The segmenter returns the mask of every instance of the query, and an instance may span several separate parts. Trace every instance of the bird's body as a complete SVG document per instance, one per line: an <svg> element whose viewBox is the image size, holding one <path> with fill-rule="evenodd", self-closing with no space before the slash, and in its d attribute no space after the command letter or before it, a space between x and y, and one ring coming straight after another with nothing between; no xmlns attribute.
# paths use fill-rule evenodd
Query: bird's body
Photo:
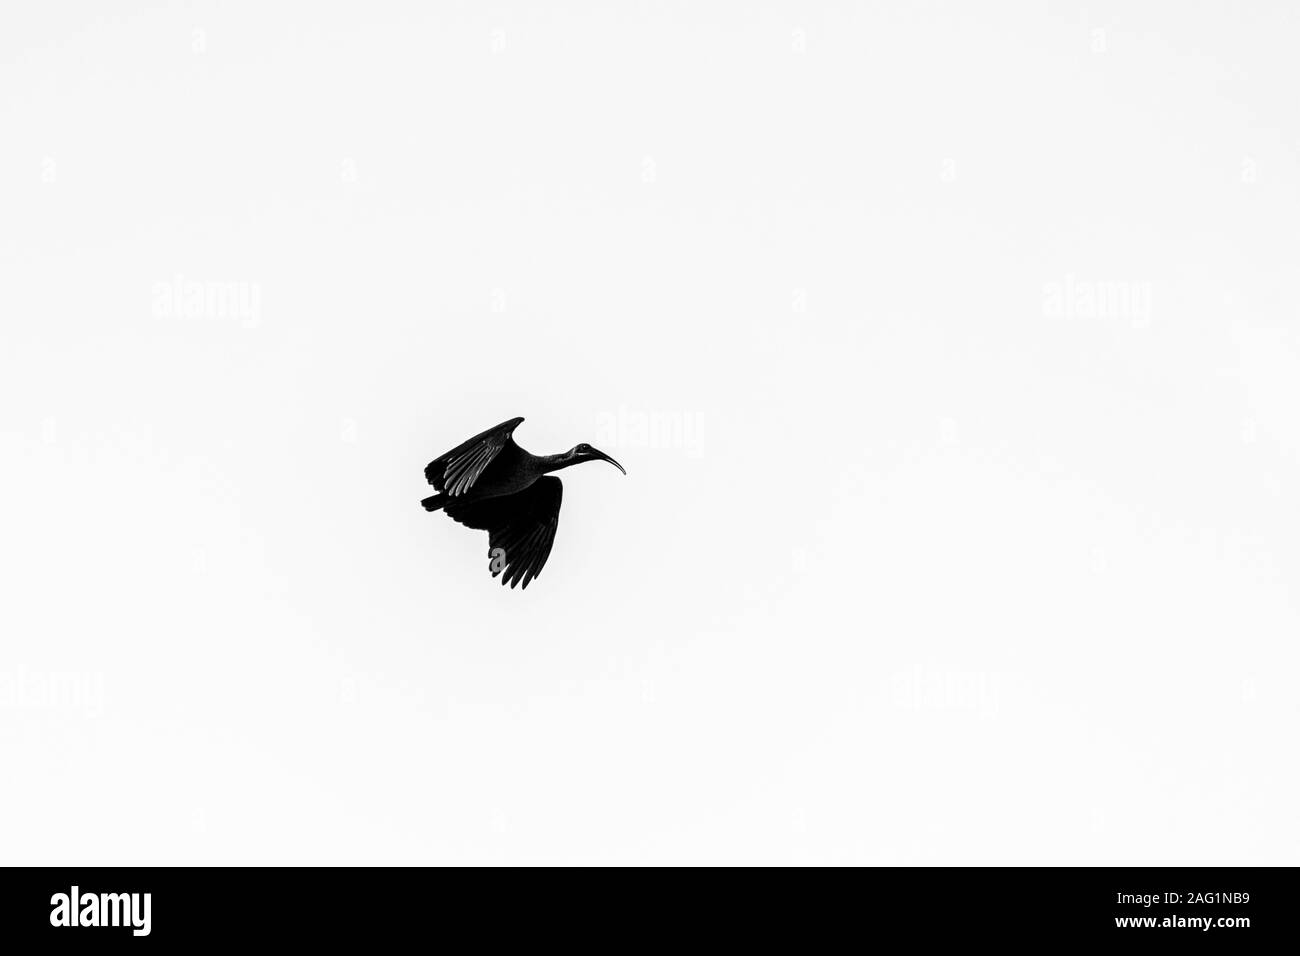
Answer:
<svg viewBox="0 0 1300 956"><path fill-rule="evenodd" d="M471 486L456 496L472 500L508 495L523 491L546 473L539 466L539 459L510 441L487 465ZM439 458L426 467L426 477L434 487L439 487L438 481L439 475L430 473L430 469L436 469L444 460Z"/></svg>
<svg viewBox="0 0 1300 956"><path fill-rule="evenodd" d="M494 577L504 572L503 583L528 585L548 559L554 539L562 496L562 482L548 474L581 461L604 460L627 472L609 456L583 443L558 455L536 456L519 447L513 440L513 430L524 420L521 416L486 430L429 463L425 470L426 479L439 493L420 502L427 511L444 510L450 517L468 527L488 531L490 567Z"/></svg>

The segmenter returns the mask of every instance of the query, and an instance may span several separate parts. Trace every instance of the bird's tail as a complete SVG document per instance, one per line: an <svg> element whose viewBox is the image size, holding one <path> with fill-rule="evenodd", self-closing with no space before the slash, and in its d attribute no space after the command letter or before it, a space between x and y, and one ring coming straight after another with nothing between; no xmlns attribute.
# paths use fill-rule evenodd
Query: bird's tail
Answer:
<svg viewBox="0 0 1300 956"><path fill-rule="evenodd" d="M442 509L446 503L448 497L444 494L439 494L421 500L421 504L426 511L433 512Z"/></svg>

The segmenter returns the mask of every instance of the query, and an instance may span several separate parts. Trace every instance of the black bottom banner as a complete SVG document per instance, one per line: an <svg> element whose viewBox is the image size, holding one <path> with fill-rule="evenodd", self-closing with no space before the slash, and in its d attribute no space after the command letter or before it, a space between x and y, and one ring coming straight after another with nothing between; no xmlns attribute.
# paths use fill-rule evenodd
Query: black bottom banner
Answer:
<svg viewBox="0 0 1300 956"><path fill-rule="evenodd" d="M594 893L578 873L534 883L535 875L515 873L518 885L502 888L500 876L480 884L481 874L431 869L310 868L12 868L1 871L0 922L5 944L75 944L86 947L271 942L367 946L468 941L503 942L512 937L537 945L584 942L605 946L731 942L751 936L770 944L809 946L836 939L927 946L942 942L1132 943L1139 946L1206 944L1233 949L1259 944L1294 946L1298 919L1294 869L1127 869L1015 868L847 869L818 874L741 872L679 875L656 887L657 876L606 875Z"/></svg>

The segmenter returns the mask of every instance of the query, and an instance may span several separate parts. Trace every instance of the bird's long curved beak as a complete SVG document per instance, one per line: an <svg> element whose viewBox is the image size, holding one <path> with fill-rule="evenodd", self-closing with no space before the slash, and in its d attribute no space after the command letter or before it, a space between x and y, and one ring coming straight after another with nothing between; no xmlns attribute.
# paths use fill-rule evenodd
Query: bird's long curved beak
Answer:
<svg viewBox="0 0 1300 956"><path fill-rule="evenodd" d="M627 473L623 466L610 456L598 450L593 448L591 453L598 458L606 461L617 467L625 476Z"/></svg>

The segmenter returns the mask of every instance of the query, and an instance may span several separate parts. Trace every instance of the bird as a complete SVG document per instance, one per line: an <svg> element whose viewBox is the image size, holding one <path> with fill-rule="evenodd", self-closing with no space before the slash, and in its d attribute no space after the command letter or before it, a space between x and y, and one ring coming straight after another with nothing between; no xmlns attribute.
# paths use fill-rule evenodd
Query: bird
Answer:
<svg viewBox="0 0 1300 956"><path fill-rule="evenodd" d="M556 455L533 455L516 444L512 433L526 419L517 416L477 435L431 461L425 468L425 478L439 493L420 501L426 512L444 511L449 517L468 528L489 531L489 568L494 578L503 575L500 583L524 588L539 575L550 554L557 529L563 489L561 480L549 474L583 461L608 461L626 475L626 470L610 456L584 442Z"/></svg>

